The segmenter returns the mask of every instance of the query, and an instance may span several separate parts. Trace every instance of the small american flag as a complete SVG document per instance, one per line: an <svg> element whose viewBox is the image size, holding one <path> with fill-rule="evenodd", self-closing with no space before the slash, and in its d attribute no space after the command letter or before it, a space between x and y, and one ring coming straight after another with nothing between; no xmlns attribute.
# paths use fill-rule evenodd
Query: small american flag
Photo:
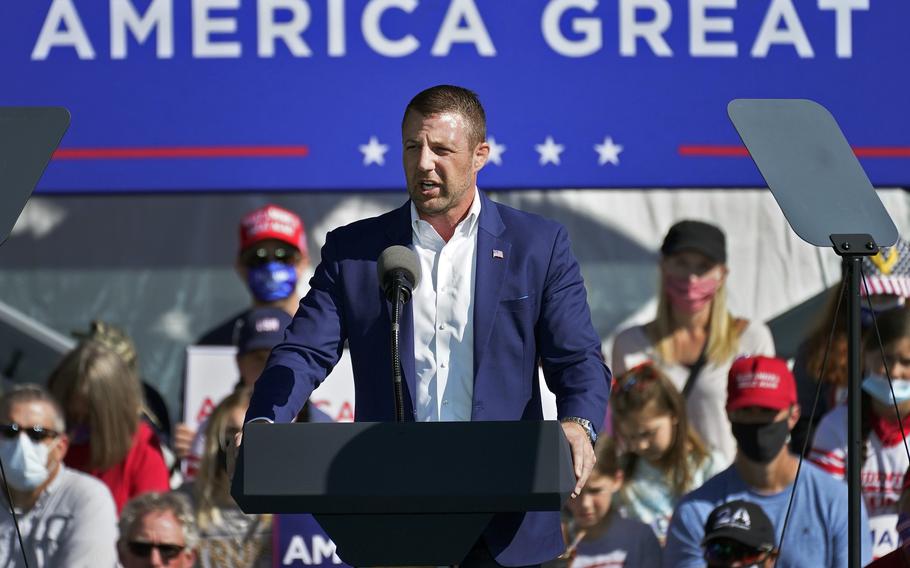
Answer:
<svg viewBox="0 0 910 568"><path fill-rule="evenodd" d="M497 249L493 249L492 253L492 257L494 258L503 259L504 255L503 251Z"/></svg>

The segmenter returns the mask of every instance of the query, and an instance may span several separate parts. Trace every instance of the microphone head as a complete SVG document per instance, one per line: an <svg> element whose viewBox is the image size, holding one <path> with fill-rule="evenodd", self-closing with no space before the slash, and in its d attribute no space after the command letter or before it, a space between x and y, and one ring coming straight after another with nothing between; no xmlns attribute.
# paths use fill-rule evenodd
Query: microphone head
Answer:
<svg viewBox="0 0 910 568"><path fill-rule="evenodd" d="M377 272L380 283L387 296L390 294L394 276L399 275L404 278L409 298L411 290L418 286L421 274L420 265L416 253L406 246L394 245L384 249L377 262Z"/></svg>

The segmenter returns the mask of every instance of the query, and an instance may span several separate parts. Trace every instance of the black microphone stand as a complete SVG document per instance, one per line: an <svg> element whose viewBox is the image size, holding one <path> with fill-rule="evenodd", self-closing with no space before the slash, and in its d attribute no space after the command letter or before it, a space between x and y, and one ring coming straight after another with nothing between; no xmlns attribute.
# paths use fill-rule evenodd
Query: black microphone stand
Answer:
<svg viewBox="0 0 910 568"><path fill-rule="evenodd" d="M404 422L404 414L401 357L400 356L400 320L402 308L409 298L409 291L403 286L401 277L396 277L393 282L392 295L391 350L396 422Z"/></svg>

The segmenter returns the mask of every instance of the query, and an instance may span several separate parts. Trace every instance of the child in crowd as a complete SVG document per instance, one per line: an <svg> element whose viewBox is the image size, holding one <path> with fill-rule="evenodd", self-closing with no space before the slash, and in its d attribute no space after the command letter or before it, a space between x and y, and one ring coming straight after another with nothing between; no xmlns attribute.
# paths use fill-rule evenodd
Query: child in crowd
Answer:
<svg viewBox="0 0 910 568"><path fill-rule="evenodd" d="M904 432L910 435L910 308L904 307L884 312L877 317L878 328L885 354L884 363L875 331L866 332L863 351L865 375L862 385L862 425L865 451L861 474L863 495L868 512L874 547L872 556L880 557L895 549L899 545L896 527L898 504L906 471L910 465L886 372L886 364L891 377ZM844 478L847 456L847 407L842 403L825 415L819 423L809 458L819 466L838 478Z"/></svg>
<svg viewBox="0 0 910 568"><path fill-rule="evenodd" d="M720 453L709 451L696 432L690 427L687 417L685 400L669 379L649 361L631 369L617 379L611 398L611 405L614 431L626 452L623 468L625 481L618 499L629 517L649 524L662 543L665 539L674 506L684 494L696 488L728 465Z"/></svg>
<svg viewBox="0 0 910 568"><path fill-rule="evenodd" d="M597 462L580 495L567 505L572 516L567 525L567 541L569 545L562 558L568 559L568 568L591 568L597 566L623 567L656 566L660 564L661 548L651 530L643 523L621 517L611 499L623 483L623 475L613 440L603 436L595 447Z"/></svg>

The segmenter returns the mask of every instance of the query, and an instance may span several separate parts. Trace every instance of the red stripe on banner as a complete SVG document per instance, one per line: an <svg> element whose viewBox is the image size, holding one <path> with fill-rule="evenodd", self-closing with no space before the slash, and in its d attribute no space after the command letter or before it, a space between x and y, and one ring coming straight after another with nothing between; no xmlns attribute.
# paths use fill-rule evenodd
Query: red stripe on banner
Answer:
<svg viewBox="0 0 910 568"><path fill-rule="evenodd" d="M136 159L177 159L200 158L266 158L289 157L306 157L309 153L309 146L195 146L193 147L144 147L122 148L60 148L53 155L53 160L113 160Z"/></svg>
<svg viewBox="0 0 910 568"><path fill-rule="evenodd" d="M679 145L678 150L679 155L686 157L748 157L749 153L744 146L730 145ZM910 146L906 147L853 147L854 152L858 158L910 158Z"/></svg>

